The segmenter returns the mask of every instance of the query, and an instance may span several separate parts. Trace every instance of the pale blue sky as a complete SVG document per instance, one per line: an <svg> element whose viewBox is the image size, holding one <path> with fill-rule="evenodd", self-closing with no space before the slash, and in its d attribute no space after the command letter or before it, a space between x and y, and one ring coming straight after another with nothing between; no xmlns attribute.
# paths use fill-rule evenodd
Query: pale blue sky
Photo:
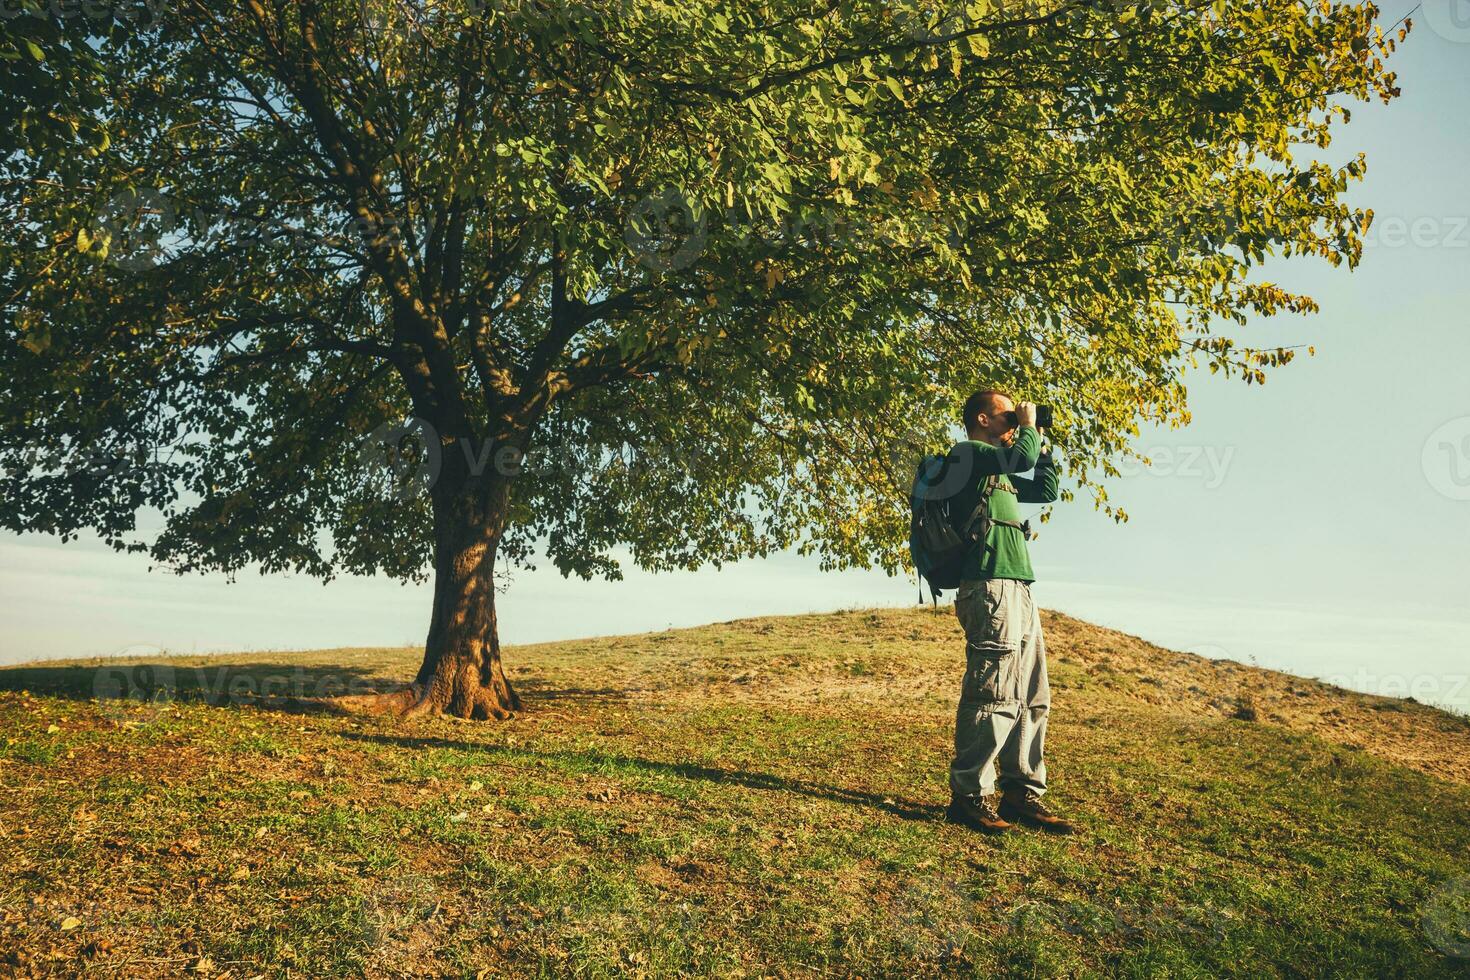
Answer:
<svg viewBox="0 0 1470 980"><path fill-rule="evenodd" d="M1193 424L1185 430L1145 433L1139 444L1159 465L1112 482L1110 493L1133 517L1118 527L1082 499L1060 508L1032 547L1039 603L1170 646L1328 678L1352 687L1470 707L1470 249L1470 0L1433 0L1394 63L1405 95L1390 105L1357 106L1331 156L1366 150L1370 174L1351 194L1379 215L1363 263L1355 273L1307 262L1267 267L1272 279L1317 297L1321 314L1253 323L1243 336L1252 345L1314 344L1318 353L1271 374L1264 389L1199 374L1190 385ZM244 574L232 585L221 576L176 578L87 540L65 544L36 535L0 535L0 661L160 650L184 652L422 643L429 612L429 588L348 577L325 586L311 579ZM648 575L630 567L623 583L565 581L548 569L518 575L499 608L503 639L510 643L647 630L755 615L916 602L915 582L874 573L822 574L813 561L785 556L691 573ZM1385 5L1386 24L1408 11Z"/></svg>

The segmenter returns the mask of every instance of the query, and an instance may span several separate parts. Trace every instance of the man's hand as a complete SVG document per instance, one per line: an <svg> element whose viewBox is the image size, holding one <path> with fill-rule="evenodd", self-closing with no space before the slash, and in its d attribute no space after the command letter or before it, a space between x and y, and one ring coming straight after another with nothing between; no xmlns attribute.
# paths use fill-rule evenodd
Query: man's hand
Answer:
<svg viewBox="0 0 1470 980"><path fill-rule="evenodd" d="M1022 427L1027 426L1035 427L1036 421L1036 404L1029 402L1021 402L1016 405L1017 425Z"/></svg>

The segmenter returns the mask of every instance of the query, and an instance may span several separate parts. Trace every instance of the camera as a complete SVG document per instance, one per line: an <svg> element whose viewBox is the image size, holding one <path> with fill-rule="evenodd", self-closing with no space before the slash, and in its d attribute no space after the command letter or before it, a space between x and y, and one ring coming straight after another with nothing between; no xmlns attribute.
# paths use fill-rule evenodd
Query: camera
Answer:
<svg viewBox="0 0 1470 980"><path fill-rule="evenodd" d="M1045 406L1037 405L1036 410L1036 428L1048 428L1052 426L1053 418L1053 410L1051 406ZM1018 414L1014 411L1008 411L1004 417L1013 428L1018 424Z"/></svg>

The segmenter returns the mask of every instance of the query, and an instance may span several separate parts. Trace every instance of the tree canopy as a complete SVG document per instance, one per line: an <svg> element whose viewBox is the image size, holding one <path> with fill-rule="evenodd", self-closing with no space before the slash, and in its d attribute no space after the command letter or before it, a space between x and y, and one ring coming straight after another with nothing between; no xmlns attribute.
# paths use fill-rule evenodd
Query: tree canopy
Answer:
<svg viewBox="0 0 1470 980"><path fill-rule="evenodd" d="M252 0L239 6L177 3L61 16L35 3L7 25L6 85L22 92L0 172L2 526L68 535L87 529L176 568L421 575L432 565L446 495L477 486L499 555L526 564L540 539L563 573L617 575L616 546L647 568L692 567L797 546L829 566L905 564L906 484L918 451L942 445L968 391L995 383L1056 409L1068 480L1116 514L1102 484L1144 422L1186 423L1186 371L1201 364L1256 383L1295 352L1240 337L1249 315L1313 311L1314 304L1255 275L1266 258L1308 254L1353 266L1371 214L1342 200L1363 159L1333 169L1315 158L1357 102L1397 93L1374 4L1259 0L1003 3L580 0ZM446 477L433 493L403 493L364 472L364 437L417 418ZM156 510L163 531L141 535L136 515Z"/></svg>

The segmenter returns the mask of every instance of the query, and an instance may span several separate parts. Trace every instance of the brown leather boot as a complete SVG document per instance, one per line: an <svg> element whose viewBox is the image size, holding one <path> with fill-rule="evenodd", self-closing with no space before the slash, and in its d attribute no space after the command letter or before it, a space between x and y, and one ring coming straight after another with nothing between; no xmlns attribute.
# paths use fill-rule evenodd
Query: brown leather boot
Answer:
<svg viewBox="0 0 1470 980"><path fill-rule="evenodd" d="M1048 810L1040 801L1040 796L1033 788L1005 788L999 807L999 814L1003 819L1032 826L1051 833L1062 834L1071 834L1075 829L1071 823Z"/></svg>
<svg viewBox="0 0 1470 980"><path fill-rule="evenodd" d="M963 825L980 832L990 834L999 834L1009 830L1015 825L998 816L994 804L994 795L987 796L965 796L953 797L946 811L945 817L946 821Z"/></svg>

